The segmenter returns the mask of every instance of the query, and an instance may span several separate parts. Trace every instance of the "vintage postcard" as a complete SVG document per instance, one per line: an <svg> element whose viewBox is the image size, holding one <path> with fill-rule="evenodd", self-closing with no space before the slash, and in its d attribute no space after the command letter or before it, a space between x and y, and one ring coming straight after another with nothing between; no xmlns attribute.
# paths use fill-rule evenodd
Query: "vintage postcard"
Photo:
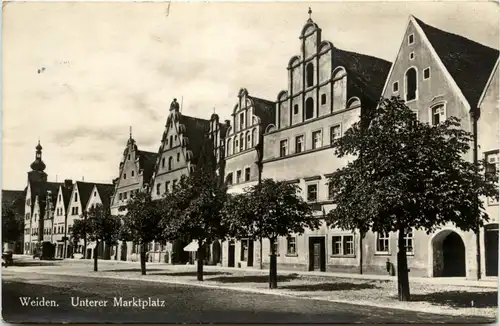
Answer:
<svg viewBox="0 0 500 326"><path fill-rule="evenodd" d="M499 52L499 5L494 2L352 2L40 2L4 1L2 17L2 248L1 313L7 323L494 323L498 312Z"/></svg>

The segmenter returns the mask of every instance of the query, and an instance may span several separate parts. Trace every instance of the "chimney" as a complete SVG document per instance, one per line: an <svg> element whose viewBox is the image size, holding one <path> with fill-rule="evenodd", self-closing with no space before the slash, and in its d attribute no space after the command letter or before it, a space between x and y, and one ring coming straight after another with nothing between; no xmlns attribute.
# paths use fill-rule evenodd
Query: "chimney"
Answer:
<svg viewBox="0 0 500 326"><path fill-rule="evenodd" d="M68 188L72 188L73 184L72 180L70 179L65 179L64 182L64 187L70 189Z"/></svg>
<svg viewBox="0 0 500 326"><path fill-rule="evenodd" d="M230 120L225 120L225 124L228 128L230 125Z"/></svg>

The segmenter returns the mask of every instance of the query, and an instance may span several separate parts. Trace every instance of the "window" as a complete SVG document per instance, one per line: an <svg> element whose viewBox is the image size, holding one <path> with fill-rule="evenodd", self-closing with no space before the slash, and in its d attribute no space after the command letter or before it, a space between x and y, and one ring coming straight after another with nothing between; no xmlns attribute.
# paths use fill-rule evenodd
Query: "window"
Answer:
<svg viewBox="0 0 500 326"><path fill-rule="evenodd" d="M173 158L171 157L169 157L168 162L168 170L171 170L173 165Z"/></svg>
<svg viewBox="0 0 500 326"><path fill-rule="evenodd" d="M389 234L387 233L377 233L377 239L376 250L377 252L381 252L388 253L389 251Z"/></svg>
<svg viewBox="0 0 500 326"><path fill-rule="evenodd" d="M406 73L406 101L408 101L415 100L417 95L417 73L415 68L410 68Z"/></svg>
<svg viewBox="0 0 500 326"><path fill-rule="evenodd" d="M409 59L412 60L415 58L414 52L411 52L409 55Z"/></svg>
<svg viewBox="0 0 500 326"><path fill-rule="evenodd" d="M343 254L346 255L354 255L354 236L352 235L345 235L347 236L343 236L343 243L342 241L343 247Z"/></svg>
<svg viewBox="0 0 500 326"><path fill-rule="evenodd" d="M245 168L245 181L249 181L250 179L250 173L251 171L249 167L247 168Z"/></svg>
<svg viewBox="0 0 500 326"><path fill-rule="evenodd" d="M226 176L226 183L227 185L231 185L233 182L233 175L234 174L230 173Z"/></svg>
<svg viewBox="0 0 500 326"><path fill-rule="evenodd" d="M326 94L322 94L321 97L321 105L327 104L326 103L326 98L327 100Z"/></svg>
<svg viewBox="0 0 500 326"><path fill-rule="evenodd" d="M399 88L399 84L398 81L397 81L393 83L393 92L398 92Z"/></svg>
<svg viewBox="0 0 500 326"><path fill-rule="evenodd" d="M445 118L445 109L443 104L436 106L431 109L432 113L432 124L435 125L444 122Z"/></svg>
<svg viewBox="0 0 500 326"><path fill-rule="evenodd" d="M244 149L244 135L242 134L240 134L240 151L243 151Z"/></svg>
<svg viewBox="0 0 500 326"><path fill-rule="evenodd" d="M424 69L423 73L424 77L424 81L425 80L430 78L430 68L425 68L427 69Z"/></svg>
<svg viewBox="0 0 500 326"><path fill-rule="evenodd" d="M74 202L77 202L78 200L78 195L79 194L75 193L74 198Z"/></svg>
<svg viewBox="0 0 500 326"><path fill-rule="evenodd" d="M252 147L251 136L251 135L249 131L246 132L247 144L247 149L251 148Z"/></svg>
<svg viewBox="0 0 500 326"><path fill-rule="evenodd" d="M287 155L288 153L288 140L285 139L280 141L280 157L283 157Z"/></svg>
<svg viewBox="0 0 500 326"><path fill-rule="evenodd" d="M170 139L170 148L172 148L173 144L173 137L171 134Z"/></svg>
<svg viewBox="0 0 500 326"><path fill-rule="evenodd" d="M288 236L287 239L287 255L297 255L296 248L296 237L290 236Z"/></svg>
<svg viewBox="0 0 500 326"><path fill-rule="evenodd" d="M124 192L123 194L124 200L127 200L128 194L128 192Z"/></svg>
<svg viewBox="0 0 500 326"><path fill-rule="evenodd" d="M177 181L175 178L172 182L172 190L174 190L176 186L177 182Z"/></svg>
<svg viewBox="0 0 500 326"><path fill-rule="evenodd" d="M311 184L313 185L307 185L307 201L312 202L317 201L317 185L315 184Z"/></svg>
<svg viewBox="0 0 500 326"><path fill-rule="evenodd" d="M156 195L160 195L161 188L161 184L157 184L156 187Z"/></svg>
<svg viewBox="0 0 500 326"><path fill-rule="evenodd" d="M180 153L177 153L177 162L181 161L180 160Z"/></svg>
<svg viewBox="0 0 500 326"><path fill-rule="evenodd" d="M303 152L304 148L304 135L299 135L301 136L296 136L295 141L295 153L299 153Z"/></svg>
<svg viewBox="0 0 500 326"><path fill-rule="evenodd" d="M314 66L312 62L311 62L307 64L306 69L306 77L307 87L309 87L313 85L314 81Z"/></svg>
<svg viewBox="0 0 500 326"><path fill-rule="evenodd" d="M240 130L244 129L244 113L243 111L240 115Z"/></svg>
<svg viewBox="0 0 500 326"><path fill-rule="evenodd" d="M495 175L498 172L499 168L499 157L498 150L497 152L487 153L485 156L485 174ZM497 205L499 201L495 198L488 198L487 203L489 205Z"/></svg>
<svg viewBox="0 0 500 326"><path fill-rule="evenodd" d="M406 230L404 237L406 250L407 254L409 253L412 254L413 252L414 245L413 244L414 239L413 238L413 230L411 229L407 230Z"/></svg>
<svg viewBox="0 0 500 326"><path fill-rule="evenodd" d="M332 239L332 255L342 255L342 236L333 236Z"/></svg>
<svg viewBox="0 0 500 326"><path fill-rule="evenodd" d="M330 129L330 138L331 144L333 144L335 140L341 137L341 129L340 125L335 125L337 126L332 126Z"/></svg>
<svg viewBox="0 0 500 326"><path fill-rule="evenodd" d="M240 183L241 181L241 170L238 170L236 174L236 183Z"/></svg>
<svg viewBox="0 0 500 326"><path fill-rule="evenodd" d="M124 179L126 179L127 178L127 174L125 172L124 174Z"/></svg>
<svg viewBox="0 0 500 326"><path fill-rule="evenodd" d="M78 215L79 213L79 208L77 207L75 207L75 214Z"/></svg>
<svg viewBox="0 0 500 326"><path fill-rule="evenodd" d="M307 99L305 104L306 104L305 120L310 119L314 117L314 101L311 97Z"/></svg>
<svg viewBox="0 0 500 326"><path fill-rule="evenodd" d="M293 111L294 115L298 114L299 108L298 104L295 104L293 108Z"/></svg>
<svg viewBox="0 0 500 326"><path fill-rule="evenodd" d="M61 198L61 194L58 195L58 200L61 201L62 199Z"/></svg>
<svg viewBox="0 0 500 326"><path fill-rule="evenodd" d="M119 193L119 199L121 202L122 198L122 193Z"/></svg>
<svg viewBox="0 0 500 326"><path fill-rule="evenodd" d="M320 148L321 146L321 131L316 131L312 133L312 148L315 149Z"/></svg>
<svg viewBox="0 0 500 326"><path fill-rule="evenodd" d="M257 129L254 128L252 131L252 142L253 146L256 146L257 144L258 139L257 138Z"/></svg>
<svg viewBox="0 0 500 326"><path fill-rule="evenodd" d="M410 44L410 45L414 43L414 35L412 34L411 33L408 37L408 44Z"/></svg>
<svg viewBox="0 0 500 326"><path fill-rule="evenodd" d="M162 161L162 168L165 168L165 159L163 156Z"/></svg>
<svg viewBox="0 0 500 326"><path fill-rule="evenodd" d="M248 253L249 243L248 245L249 240L247 239L242 239L241 242L241 247L240 260L243 261L247 261L248 259Z"/></svg>
<svg viewBox="0 0 500 326"><path fill-rule="evenodd" d="M174 141L177 141L177 135L174 136Z"/></svg>
<svg viewBox="0 0 500 326"><path fill-rule="evenodd" d="M333 184L334 183L330 182L326 185L328 185L328 200L332 200L333 198L333 191L334 189Z"/></svg>
<svg viewBox="0 0 500 326"><path fill-rule="evenodd" d="M235 141L234 148L234 152L237 153L239 148L239 146L237 136L235 136L235 138L234 143Z"/></svg>
<svg viewBox="0 0 500 326"><path fill-rule="evenodd" d="M165 191L166 193L169 192L169 186L170 182L168 181L166 182L165 183Z"/></svg>
<svg viewBox="0 0 500 326"><path fill-rule="evenodd" d="M231 154L231 140L230 138L227 142L227 156L230 156Z"/></svg>

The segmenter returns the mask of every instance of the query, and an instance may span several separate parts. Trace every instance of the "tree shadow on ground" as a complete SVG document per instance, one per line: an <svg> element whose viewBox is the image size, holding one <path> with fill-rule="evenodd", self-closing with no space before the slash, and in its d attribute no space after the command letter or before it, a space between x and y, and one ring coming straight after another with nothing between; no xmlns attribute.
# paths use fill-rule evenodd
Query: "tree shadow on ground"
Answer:
<svg viewBox="0 0 500 326"><path fill-rule="evenodd" d="M141 268L125 268L121 269L116 269L102 270L102 272L141 272ZM146 273L150 272L159 271L164 271L164 269L158 269L150 268L152 269L146 268Z"/></svg>
<svg viewBox="0 0 500 326"><path fill-rule="evenodd" d="M323 283L313 284L295 285L291 285L281 286L280 288L289 290L300 291L333 291L354 290L372 289L376 289L381 288L373 284L367 283L358 283L360 284L345 282L341 282L337 283Z"/></svg>
<svg viewBox="0 0 500 326"><path fill-rule="evenodd" d="M57 261L53 260L46 261L42 260L42 261L37 260L27 261L18 261L14 260L12 265L8 265L11 266L21 267L36 266L58 266L62 265Z"/></svg>
<svg viewBox="0 0 500 326"><path fill-rule="evenodd" d="M197 272L195 271L188 271L186 272L171 272L159 273L155 273L155 275L175 276L197 276ZM214 272L206 271L208 272L203 272L204 277L205 276L220 275L231 275L231 273L225 272Z"/></svg>
<svg viewBox="0 0 500 326"><path fill-rule="evenodd" d="M243 275L239 276L231 276L211 278L210 280L222 283L265 283L269 282L269 275ZM288 275L278 275L278 282L287 282L297 278L300 276L297 274L290 274Z"/></svg>
<svg viewBox="0 0 500 326"><path fill-rule="evenodd" d="M494 291L482 292L452 291L446 291L442 292L438 292L425 294L411 294L411 301L425 301L437 305L447 306L455 308L475 307L476 308L494 308L498 306L498 293Z"/></svg>

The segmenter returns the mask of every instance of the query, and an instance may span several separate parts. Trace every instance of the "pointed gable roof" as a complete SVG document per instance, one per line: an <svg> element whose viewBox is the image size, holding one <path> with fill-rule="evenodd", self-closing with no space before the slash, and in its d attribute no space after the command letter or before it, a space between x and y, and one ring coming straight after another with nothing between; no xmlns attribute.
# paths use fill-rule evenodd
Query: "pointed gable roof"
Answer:
<svg viewBox="0 0 500 326"><path fill-rule="evenodd" d="M461 36L444 31L429 25L417 18L413 17L424 33L442 62L460 89L472 108L478 105L479 100L495 65L499 57L499 51Z"/></svg>
<svg viewBox="0 0 500 326"><path fill-rule="evenodd" d="M252 96L248 95L248 97L253 101L254 107L254 114L260 118L261 124L265 127L270 124L275 124L275 102Z"/></svg>
<svg viewBox="0 0 500 326"><path fill-rule="evenodd" d="M58 190L61 185L65 185L62 183L49 182L41 181L30 181L31 199L32 197L31 204L31 212L33 212L34 204L34 198L38 195L39 204L41 215L42 217L45 210L45 206L47 193L50 190L53 196L51 197L53 207L56 203Z"/></svg>
<svg viewBox="0 0 500 326"><path fill-rule="evenodd" d="M95 184L95 186L98 192L102 202L102 204L105 208L109 208L110 206L111 196L113 195L114 191L114 185L112 184Z"/></svg>
<svg viewBox="0 0 500 326"><path fill-rule="evenodd" d="M185 126L185 131L183 132L183 136L188 138L188 143L187 147L193 154L194 159L198 158L201 148L204 143L205 137L208 133L210 128L210 121L203 119L184 115L180 114L179 123Z"/></svg>
<svg viewBox="0 0 500 326"><path fill-rule="evenodd" d="M95 184L93 183L86 182L80 181L78 181L75 183L78 190L79 195L79 199L83 209L85 208L87 204L91 194L93 188Z"/></svg>
<svg viewBox="0 0 500 326"><path fill-rule="evenodd" d="M137 155L139 156L139 168L143 170L143 182L147 183L148 182L149 182L151 178L154 171L155 164L158 156L158 153L151 152L145 151L137 151Z"/></svg>
<svg viewBox="0 0 500 326"><path fill-rule="evenodd" d="M68 188L63 185L61 186L62 190L62 195L63 199L64 209L67 210L69 205L72 189L70 188Z"/></svg>

